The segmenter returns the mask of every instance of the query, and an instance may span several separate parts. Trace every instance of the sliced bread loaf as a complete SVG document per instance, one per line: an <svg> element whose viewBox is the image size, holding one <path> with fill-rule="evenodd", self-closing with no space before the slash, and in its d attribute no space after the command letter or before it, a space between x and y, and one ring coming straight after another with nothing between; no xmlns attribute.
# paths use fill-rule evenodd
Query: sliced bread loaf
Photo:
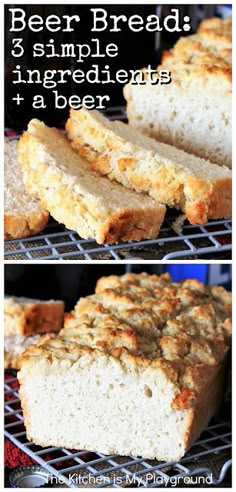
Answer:
<svg viewBox="0 0 236 492"><path fill-rule="evenodd" d="M205 224L208 219L224 217L229 217L231 213L231 171L226 167L213 164L169 145L158 142L153 139L146 137L130 126L120 122L112 122L96 111L89 111L82 109L78 111L71 110L70 117L66 125L68 137L72 142L73 148L90 162L92 168L101 174L107 175L109 179L118 181L128 188L147 193L156 200L183 211L191 223Z"/></svg>
<svg viewBox="0 0 236 492"><path fill-rule="evenodd" d="M156 238L163 220L165 212L165 206L144 195L128 190L116 183L111 183L107 178L98 176L98 174L91 170L89 164L74 152L69 142L64 135L56 129L50 128L37 120L33 120L28 124L28 129L20 140L18 150L19 159L23 166L24 180L28 192L40 198L43 204L50 212L53 217L60 222L64 223L67 227L76 231L84 238L94 238L99 243L114 243L120 240L138 240L142 238Z"/></svg>
<svg viewBox="0 0 236 492"><path fill-rule="evenodd" d="M100 280L96 289L96 294L80 300L59 335L47 335L25 352L21 359L21 370L18 376L20 384L20 394L28 439L41 446L55 446L111 454L141 456L145 458L172 461L179 460L200 434L219 407L223 388L224 362L230 343L231 327L230 314L231 294L220 287L215 286L207 287L193 279L178 283L172 282L167 274L160 276L143 274L127 274L122 277L111 276Z"/></svg>
<svg viewBox="0 0 236 492"><path fill-rule="evenodd" d="M45 210L42 209L40 201L35 198L32 198L26 191L24 186L21 166L17 158L17 140L11 140L5 139L4 146L4 239L15 239L30 236L39 232L46 226L49 218L49 213Z"/></svg>
<svg viewBox="0 0 236 492"><path fill-rule="evenodd" d="M222 21L213 19L202 22L197 34L180 39L172 50L164 54L162 64L157 70L170 70L172 82L168 85L153 85L146 79L146 84L142 85L127 84L124 89L124 95L127 101L127 112L129 123L145 134L216 163L232 167L232 111L231 58L232 42L231 44L230 21Z"/></svg>

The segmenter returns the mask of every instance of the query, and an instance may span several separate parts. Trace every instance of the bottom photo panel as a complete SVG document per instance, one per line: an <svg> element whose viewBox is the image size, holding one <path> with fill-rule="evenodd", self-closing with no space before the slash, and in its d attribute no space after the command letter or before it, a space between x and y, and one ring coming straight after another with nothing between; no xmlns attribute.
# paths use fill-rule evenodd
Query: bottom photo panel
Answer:
<svg viewBox="0 0 236 492"><path fill-rule="evenodd" d="M4 340L5 487L95 488L224 487L231 487L231 266L224 264L189 264L155 264L137 265L101 264L5 265Z"/></svg>

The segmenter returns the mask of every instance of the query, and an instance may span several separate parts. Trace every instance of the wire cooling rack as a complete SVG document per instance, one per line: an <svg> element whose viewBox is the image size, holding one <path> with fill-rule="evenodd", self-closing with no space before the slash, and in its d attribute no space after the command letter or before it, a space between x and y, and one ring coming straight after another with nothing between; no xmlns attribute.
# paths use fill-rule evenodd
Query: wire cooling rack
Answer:
<svg viewBox="0 0 236 492"><path fill-rule="evenodd" d="M159 259L218 258L231 258L231 220L225 220L212 221L203 226L199 226L187 224L183 227L182 232L175 232L172 227L177 215L174 211L168 211L163 225L158 238L153 240L145 240L137 242L132 241L111 245L107 244L103 245L99 245L93 240L87 240L81 239L77 233L68 230L63 226L51 220L49 224L44 232L36 236L19 240L5 241L5 260L56 260L60 259L65 260L73 259L84 260L91 260L96 259L107 260L138 259Z"/></svg>
<svg viewBox="0 0 236 492"><path fill-rule="evenodd" d="M183 226L182 232L176 232L172 227L179 214L173 210L168 210L163 224L157 239L150 240L122 242L115 245L98 245L93 239L85 240L76 233L67 229L62 225L51 219L45 230L39 235L19 240L5 241L4 260L77 260L118 260L133 259L150 260L199 259L203 258L210 259L231 259L232 243L232 235L231 220L223 220L211 221L203 226L190 225L186 220ZM124 107L112 107L105 111L106 116L112 120L126 121L126 115ZM10 138L17 138L19 134L12 134L12 130L6 129L5 134Z"/></svg>
<svg viewBox="0 0 236 492"><path fill-rule="evenodd" d="M17 378L6 373L5 386L5 436L34 460L46 469L48 473L48 484L65 484L71 488L88 487L96 488L109 487L115 488L126 487L156 488L177 485L181 486L185 485L206 486L218 485L223 482L231 467L231 427L230 422L220 418L214 418L200 437L188 452L178 463L174 462L165 463L154 460L145 460L141 458L123 457L114 455L106 456L100 453L94 453L83 451L68 450L64 448L40 448L27 440L18 393L18 385Z"/></svg>

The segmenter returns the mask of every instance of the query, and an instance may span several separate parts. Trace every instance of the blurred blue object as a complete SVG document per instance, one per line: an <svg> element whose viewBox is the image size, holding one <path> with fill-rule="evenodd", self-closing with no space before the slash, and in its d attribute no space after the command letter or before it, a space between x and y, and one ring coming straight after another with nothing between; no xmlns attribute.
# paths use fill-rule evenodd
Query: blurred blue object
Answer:
<svg viewBox="0 0 236 492"><path fill-rule="evenodd" d="M219 264L182 264L174 265L165 265L165 271L169 272L174 281L179 281L183 280L187 278L196 278L200 281L210 285L223 285L226 289L231 290L231 265Z"/></svg>
<svg viewBox="0 0 236 492"><path fill-rule="evenodd" d="M178 281L183 280L187 278L196 278L202 282L206 282L207 278L207 273L208 265L202 264L180 264L178 265L166 265L166 269L170 274L174 281Z"/></svg>
<svg viewBox="0 0 236 492"><path fill-rule="evenodd" d="M216 8L216 14L222 18L227 18L228 16L232 16L232 4L223 4L221 5L217 5Z"/></svg>

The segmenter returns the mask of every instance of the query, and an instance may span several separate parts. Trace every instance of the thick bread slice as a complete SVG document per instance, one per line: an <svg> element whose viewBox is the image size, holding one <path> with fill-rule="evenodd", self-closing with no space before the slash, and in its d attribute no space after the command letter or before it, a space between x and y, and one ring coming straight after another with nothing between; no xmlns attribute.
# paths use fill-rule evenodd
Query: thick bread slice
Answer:
<svg viewBox="0 0 236 492"><path fill-rule="evenodd" d="M232 166L232 84L231 53L232 49L231 32L231 20L222 21L213 17L202 22L196 35L180 38L172 50L164 53L162 64L157 69L171 71L171 83L167 85L153 85L146 79L146 85L133 85L129 82L124 89L124 95L127 101L127 112L129 124L138 129L146 135L153 137L160 141L167 143L221 165Z"/></svg>
<svg viewBox="0 0 236 492"><path fill-rule="evenodd" d="M165 206L157 203L152 199L143 195L127 190L117 183L111 183L108 179L99 176L91 170L89 164L78 156L73 150L67 139L57 130L46 126L37 120L32 120L28 126L28 130L20 140L18 149L19 153L19 158L23 166L24 179L27 190L32 194L38 196L56 220L63 223L68 227L76 231L84 238L94 238L99 243L114 243L120 240L138 240L144 238L156 238L163 220L165 212Z"/></svg>
<svg viewBox="0 0 236 492"><path fill-rule="evenodd" d="M4 336L4 369L20 369L20 359L24 351L31 345L36 343L39 339L41 335L26 336L18 335L12 335L8 336Z"/></svg>
<svg viewBox="0 0 236 492"><path fill-rule="evenodd" d="M64 315L64 301L51 300L47 301L22 297L14 297L6 296L4 300L4 336L26 335L24 336L34 335L38 333L45 333L51 331L59 331L62 327Z"/></svg>
<svg viewBox="0 0 236 492"><path fill-rule="evenodd" d="M182 210L192 224L198 223L203 224L212 219L231 216L231 172L228 168L214 164L187 153L172 146L158 142L143 135L133 128L121 122L110 122L103 115L96 111L87 111L83 109L78 111L71 110L69 119L66 126L68 137L72 142L72 146L81 155L85 156L90 162L92 168L101 174L107 175L109 179L118 181L128 188L147 193L157 201Z"/></svg>
<svg viewBox="0 0 236 492"><path fill-rule="evenodd" d="M17 158L17 140L11 140L5 139L4 144L4 239L15 239L33 235L41 231L47 224L49 217L49 213L41 207L40 201L34 198L30 197L26 191L24 186L21 166Z"/></svg>
<svg viewBox="0 0 236 492"><path fill-rule="evenodd" d="M95 451L110 454L141 456L146 459L179 460L199 435L219 406L222 392L224 360L230 343L231 327L230 316L231 294L217 286L206 287L196 280L186 280L181 283L173 283L167 273L161 276L143 274L105 277L97 283L96 294L80 300L66 321L64 329L57 336L46 335L34 346L28 349L21 359L21 370L18 376L20 383L20 394L28 439L41 446L55 446Z"/></svg>

